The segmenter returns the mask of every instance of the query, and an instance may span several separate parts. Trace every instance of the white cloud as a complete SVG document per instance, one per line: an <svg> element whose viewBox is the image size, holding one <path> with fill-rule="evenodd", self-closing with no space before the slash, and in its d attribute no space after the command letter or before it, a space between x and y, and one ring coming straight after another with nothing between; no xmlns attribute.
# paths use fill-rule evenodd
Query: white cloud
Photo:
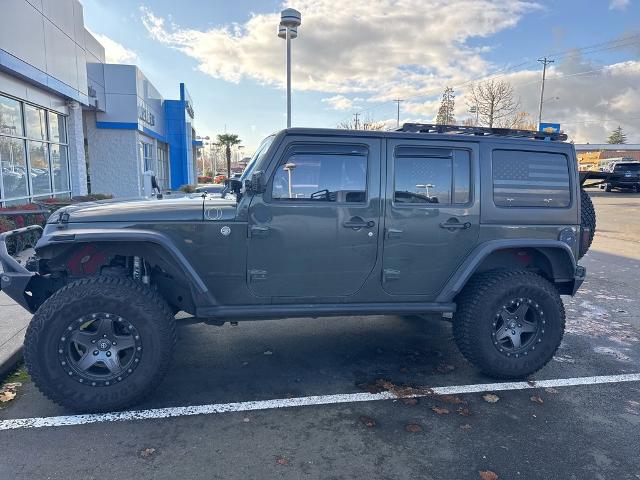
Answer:
<svg viewBox="0 0 640 480"><path fill-rule="evenodd" d="M629 4L631 0L610 0L609 5L609 9L612 10L617 9L621 10L625 10Z"/></svg>
<svg viewBox="0 0 640 480"><path fill-rule="evenodd" d="M493 34L515 27L524 15L542 8L536 3L524 0L369 0L363 7L363 2L342 2L338 0L292 0L291 6L302 11L303 22L297 39L293 41L293 79L295 91L315 91L329 94L321 101L337 110L351 110L356 103L376 105L362 111L369 116L381 102L389 102L389 108L375 111L380 116L389 116L395 98L409 99L402 106L402 120L434 121L440 101L439 97L446 85L461 86L456 88L456 118L460 122L469 116L465 101L466 85L471 80L485 77L500 68L486 60L486 51L495 47L490 40ZM640 142L640 60L605 66L584 61L577 52L557 61L549 70L545 94L547 99L558 96L561 100L545 102L543 121L559 121L576 142L605 142L608 132L621 123L631 141ZM202 30L175 25L171 20L158 17L150 9L142 8L142 21L152 38L193 58L199 70L213 77L236 83L246 79L280 88L284 87L284 42L274 33L279 20L278 14L254 14L246 22ZM540 79L540 71L533 56L533 69L500 74L500 78L512 83L525 111L537 120ZM628 1L613 0L610 8L624 8ZM385 123L395 127L394 118Z"/></svg>
<svg viewBox="0 0 640 480"><path fill-rule="evenodd" d="M106 62L109 63L132 64L138 62L138 54L132 50L128 49L121 44L115 41L106 35L90 32L102 45L105 49Z"/></svg>
<svg viewBox="0 0 640 480"><path fill-rule="evenodd" d="M465 78L484 74L490 66L482 57L483 47L469 47L469 41L486 38L498 32L515 26L524 14L542 8L530 1L519 0L368 0L363 8L363 2L345 2L337 0L291 0L291 6L302 11L303 22L297 39L293 41L293 78L296 90L328 92L337 94L356 93L375 96L379 99L401 98L422 93L447 82L456 82ZM142 7L142 21L152 37L158 41L181 51L196 60L199 70L214 77L237 83L244 79L251 79L264 84L282 87L284 79L284 43L275 33L279 20L278 14L254 14L246 22L203 30L178 26Z"/></svg>
<svg viewBox="0 0 640 480"><path fill-rule="evenodd" d="M603 143L611 131L619 125L623 127L631 143L640 143L640 61L628 61L606 66L596 65L577 56L572 56L570 60L557 64L547 70L547 81L545 85L545 102L543 106L543 121L560 123L571 139L578 143ZM540 70L523 70L503 75L498 79L508 81L513 85L516 96L520 99L522 111L528 112L537 124L540 89ZM429 122L434 121L440 101L434 99L424 102L407 102L403 107L403 111L412 116L417 116ZM466 98L467 89L462 87L456 91L456 117L459 123L472 115L467 112Z"/></svg>
<svg viewBox="0 0 640 480"><path fill-rule="evenodd" d="M353 108L354 101L343 95L335 95L335 96L327 98L322 99L321 101L330 105L333 109L338 110L349 110Z"/></svg>

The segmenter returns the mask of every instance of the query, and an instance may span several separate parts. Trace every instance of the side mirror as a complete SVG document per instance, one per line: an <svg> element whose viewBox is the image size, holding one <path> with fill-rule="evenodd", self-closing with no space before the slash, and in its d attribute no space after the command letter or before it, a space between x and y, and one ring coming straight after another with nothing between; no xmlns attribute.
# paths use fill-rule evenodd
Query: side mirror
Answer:
<svg viewBox="0 0 640 480"><path fill-rule="evenodd" d="M252 173L251 178L245 181L245 187L246 191L256 194L262 193L265 191L264 178L264 173L261 171L257 171Z"/></svg>
<svg viewBox="0 0 640 480"><path fill-rule="evenodd" d="M242 182L238 179L227 179L227 184L229 188L229 190L235 194L239 194L241 190L242 186Z"/></svg>

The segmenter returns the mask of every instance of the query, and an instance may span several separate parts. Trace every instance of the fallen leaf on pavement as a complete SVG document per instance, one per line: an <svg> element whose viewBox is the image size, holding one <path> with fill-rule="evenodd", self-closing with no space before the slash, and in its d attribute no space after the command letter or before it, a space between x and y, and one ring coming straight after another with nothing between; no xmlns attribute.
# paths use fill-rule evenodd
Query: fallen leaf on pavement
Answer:
<svg viewBox="0 0 640 480"><path fill-rule="evenodd" d="M364 424L365 426L369 428L373 428L376 424L375 420L367 416L363 416L365 415L359 417L360 422Z"/></svg>
<svg viewBox="0 0 640 480"><path fill-rule="evenodd" d="M6 403L12 400L16 397L16 393L15 393L11 391L0 391L0 402Z"/></svg>
<svg viewBox="0 0 640 480"><path fill-rule="evenodd" d="M412 433L418 433L422 431L422 427L420 425L414 424L407 424L405 427L406 431Z"/></svg>
<svg viewBox="0 0 640 480"><path fill-rule="evenodd" d="M455 404L466 404L466 402L455 395L440 395L433 397L442 402L444 403Z"/></svg>
<svg viewBox="0 0 640 480"><path fill-rule="evenodd" d="M282 465L284 466L289 465L289 460L284 457L280 456L277 456L276 458L276 462L278 465Z"/></svg>
<svg viewBox="0 0 640 480"><path fill-rule="evenodd" d="M143 458L146 458L151 456L155 453L156 449L154 448L144 448L139 452L139 456Z"/></svg>
<svg viewBox="0 0 640 480"><path fill-rule="evenodd" d="M479 471L479 474L482 479L483 480L498 480L498 476L495 472L488 470L484 471Z"/></svg>
<svg viewBox="0 0 640 480"><path fill-rule="evenodd" d="M459 409L458 407L457 413L462 416L470 416L471 414L470 410L468 408L464 407L460 407Z"/></svg>
<svg viewBox="0 0 640 480"><path fill-rule="evenodd" d="M418 402L419 401L415 398L405 398L402 400L405 405L410 405L412 406L417 404Z"/></svg>
<svg viewBox="0 0 640 480"><path fill-rule="evenodd" d="M22 383L16 382L6 383L0 387L0 402L5 403L9 402L15 398L17 393L17 389L22 386Z"/></svg>
<svg viewBox="0 0 640 480"><path fill-rule="evenodd" d="M431 409L438 415L449 414L450 412L448 409L435 406L434 405Z"/></svg>
<svg viewBox="0 0 640 480"><path fill-rule="evenodd" d="M531 396L530 399L533 402L539 404L543 404L544 402L544 400L538 395L533 395L535 396Z"/></svg>
<svg viewBox="0 0 640 480"><path fill-rule="evenodd" d="M488 394L483 395L482 397L486 402L491 403L495 403L499 401L501 399L497 395L488 393Z"/></svg>
<svg viewBox="0 0 640 480"><path fill-rule="evenodd" d="M459 428L464 431L468 431L472 429L472 426L469 424L463 424L465 425L461 425Z"/></svg>
<svg viewBox="0 0 640 480"><path fill-rule="evenodd" d="M558 390L554 388L550 387L546 388L545 387L545 392L546 392L550 394L554 394L558 393Z"/></svg>

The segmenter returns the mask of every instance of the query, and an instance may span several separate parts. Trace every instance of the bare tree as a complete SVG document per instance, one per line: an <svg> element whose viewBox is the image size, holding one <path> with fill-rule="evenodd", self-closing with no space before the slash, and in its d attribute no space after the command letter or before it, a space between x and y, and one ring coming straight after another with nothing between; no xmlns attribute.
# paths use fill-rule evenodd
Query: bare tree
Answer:
<svg viewBox="0 0 640 480"><path fill-rule="evenodd" d="M375 121L371 118L367 118L358 122L356 126L355 120L346 120L341 122L336 126L340 129L359 130L379 131L388 129L385 123L380 121Z"/></svg>
<svg viewBox="0 0 640 480"><path fill-rule="evenodd" d="M516 113L520 106L519 101L515 99L513 89L509 82L492 79L481 82L472 85L469 94L468 107L477 107L480 124L490 127L501 125Z"/></svg>
<svg viewBox="0 0 640 480"><path fill-rule="evenodd" d="M523 130L529 130L536 131L538 128L531 116L528 112L524 111L518 111L512 118L507 120L508 127L511 128Z"/></svg>

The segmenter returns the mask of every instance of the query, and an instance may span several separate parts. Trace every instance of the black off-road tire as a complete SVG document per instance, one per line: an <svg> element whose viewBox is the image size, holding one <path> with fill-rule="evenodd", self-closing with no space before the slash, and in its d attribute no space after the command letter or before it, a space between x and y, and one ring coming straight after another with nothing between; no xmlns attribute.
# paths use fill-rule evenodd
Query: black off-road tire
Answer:
<svg viewBox="0 0 640 480"><path fill-rule="evenodd" d="M565 326L565 313L562 301L554 286L545 279L534 273L521 270L512 271L492 271L475 276L457 298L457 310L454 316L453 325L454 338L460 350L467 360L478 368L484 373L496 378L509 379L525 378L540 369L551 360L562 340ZM543 313L542 333L538 332L528 351L509 355L500 351L493 336L496 314L503 306L515 298L533 299Z"/></svg>
<svg viewBox="0 0 640 480"><path fill-rule="evenodd" d="M160 295L146 286L127 278L97 276L73 282L55 293L36 312L26 332L24 347L24 357L27 368L36 386L43 394L56 403L77 412L102 412L122 409L138 403L158 386L170 366L172 355L176 342L175 320L168 305ZM87 381L81 384L79 378L61 358L60 342L68 332L70 322L97 312L105 312L126 318L127 322L139 338L140 353L134 369L129 373L124 373L123 378L96 386Z"/></svg>
<svg viewBox="0 0 640 480"><path fill-rule="evenodd" d="M588 251L593 241L596 229L596 214L594 206L589 195L585 190L581 189L581 224L582 228L589 228L589 239L585 249L580 248L579 259L583 257Z"/></svg>

